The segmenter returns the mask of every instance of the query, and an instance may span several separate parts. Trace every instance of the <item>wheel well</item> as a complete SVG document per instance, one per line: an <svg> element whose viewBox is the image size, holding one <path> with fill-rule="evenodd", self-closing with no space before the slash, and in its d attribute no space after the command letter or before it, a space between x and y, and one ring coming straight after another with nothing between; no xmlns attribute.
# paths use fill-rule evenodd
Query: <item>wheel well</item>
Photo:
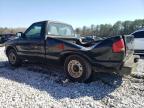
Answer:
<svg viewBox="0 0 144 108"><path fill-rule="evenodd" d="M82 57L88 61L90 64L90 61L87 56L86 58L84 55L77 53L69 53L62 55L60 58L60 62L64 64L65 61L68 56L74 55L78 55Z"/></svg>
<svg viewBox="0 0 144 108"><path fill-rule="evenodd" d="M11 49L16 50L12 47L10 46L8 47L7 47L6 51L6 55L8 55L8 53Z"/></svg>

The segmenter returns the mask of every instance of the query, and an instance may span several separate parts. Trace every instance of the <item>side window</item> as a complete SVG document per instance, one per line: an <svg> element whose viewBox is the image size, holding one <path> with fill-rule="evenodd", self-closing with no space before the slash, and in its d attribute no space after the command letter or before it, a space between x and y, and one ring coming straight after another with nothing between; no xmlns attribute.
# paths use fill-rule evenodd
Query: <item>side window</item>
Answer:
<svg viewBox="0 0 144 108"><path fill-rule="evenodd" d="M27 30L25 34L26 38L28 38L37 39L38 37L38 39L42 37L42 30L43 24L41 23L37 23L35 24L34 24Z"/></svg>
<svg viewBox="0 0 144 108"><path fill-rule="evenodd" d="M138 32L137 32L133 34L134 36L134 38L144 38L144 31L140 31Z"/></svg>

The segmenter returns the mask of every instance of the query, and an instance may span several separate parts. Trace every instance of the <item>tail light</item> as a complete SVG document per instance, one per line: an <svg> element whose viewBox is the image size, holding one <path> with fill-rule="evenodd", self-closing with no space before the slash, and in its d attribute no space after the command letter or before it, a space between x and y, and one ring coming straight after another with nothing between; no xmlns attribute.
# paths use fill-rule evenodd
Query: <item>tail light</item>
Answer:
<svg viewBox="0 0 144 108"><path fill-rule="evenodd" d="M112 48L113 52L117 53L121 52L125 50L124 40L122 39L119 40L113 43Z"/></svg>

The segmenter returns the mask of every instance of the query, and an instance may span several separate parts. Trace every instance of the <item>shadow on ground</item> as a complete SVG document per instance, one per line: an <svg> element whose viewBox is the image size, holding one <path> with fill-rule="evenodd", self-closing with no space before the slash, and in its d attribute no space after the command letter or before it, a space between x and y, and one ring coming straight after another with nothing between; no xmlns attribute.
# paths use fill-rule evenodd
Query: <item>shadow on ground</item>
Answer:
<svg viewBox="0 0 144 108"><path fill-rule="evenodd" d="M82 97L86 96L93 97L93 99L98 100L110 95L111 91L112 92L119 87L122 83L122 77L119 76L115 74L99 73L97 73L93 74L93 76L90 82L86 83L73 83L71 82L63 83L63 81L66 78L62 67L55 64L42 65L36 64L31 64L27 63L22 66L18 68L14 68L10 66L9 65L7 61L5 62L0 62L0 77L2 77L9 80L12 80L21 84L24 84L29 86L40 91L45 91L49 94L56 99L70 98L73 99Z"/></svg>

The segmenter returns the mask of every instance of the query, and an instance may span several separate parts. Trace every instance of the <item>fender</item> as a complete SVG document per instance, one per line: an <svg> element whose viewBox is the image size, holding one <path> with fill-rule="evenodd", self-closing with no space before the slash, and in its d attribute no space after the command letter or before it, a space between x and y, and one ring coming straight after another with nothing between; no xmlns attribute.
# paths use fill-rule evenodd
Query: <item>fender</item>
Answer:
<svg viewBox="0 0 144 108"><path fill-rule="evenodd" d="M5 46L5 52L7 56L8 51L11 49L13 49L17 52L18 51L16 47L12 45L7 45L9 46Z"/></svg>
<svg viewBox="0 0 144 108"><path fill-rule="evenodd" d="M90 59L86 54L82 53L82 51L63 51L62 53L61 51L60 57L59 55L60 61L64 62L66 58L67 57L71 55L78 55L84 58L90 63L91 63L92 59L91 61L91 57Z"/></svg>

